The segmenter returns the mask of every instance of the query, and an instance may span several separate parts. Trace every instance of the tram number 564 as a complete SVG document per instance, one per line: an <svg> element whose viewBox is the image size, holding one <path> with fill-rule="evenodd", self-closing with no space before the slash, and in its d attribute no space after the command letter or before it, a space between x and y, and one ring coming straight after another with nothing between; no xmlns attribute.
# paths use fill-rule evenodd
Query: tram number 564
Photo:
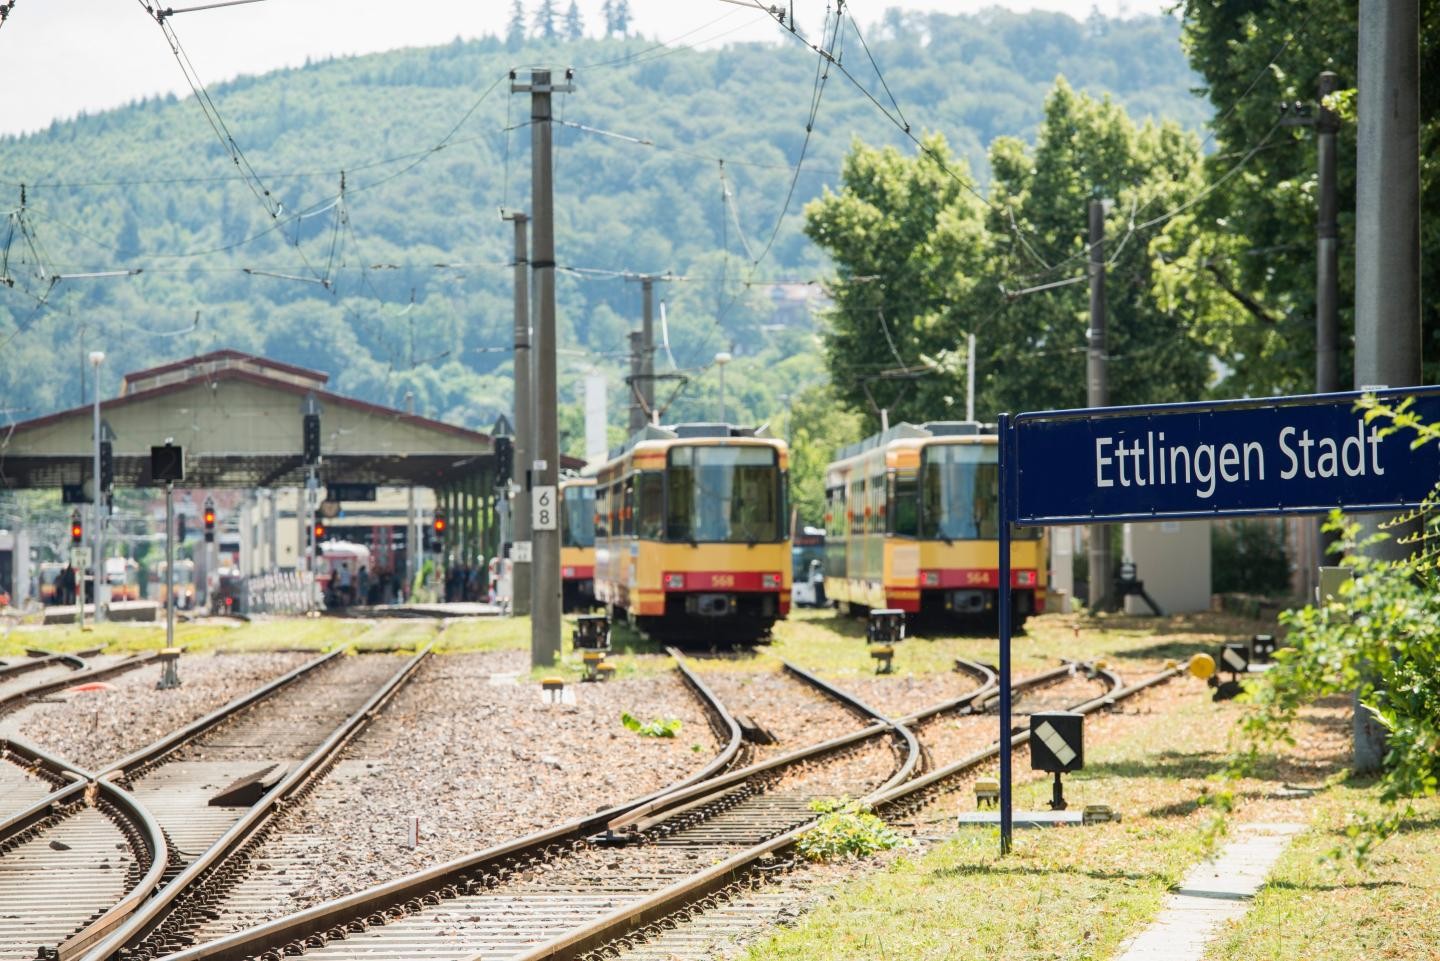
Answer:
<svg viewBox="0 0 1440 961"><path fill-rule="evenodd" d="M537 530L557 530L557 498L555 486L534 486L532 490L532 529Z"/></svg>

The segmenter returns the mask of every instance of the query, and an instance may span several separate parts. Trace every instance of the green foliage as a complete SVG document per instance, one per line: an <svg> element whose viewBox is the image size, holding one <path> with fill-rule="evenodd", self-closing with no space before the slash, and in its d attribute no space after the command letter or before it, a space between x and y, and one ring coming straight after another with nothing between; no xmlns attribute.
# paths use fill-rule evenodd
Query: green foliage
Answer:
<svg viewBox="0 0 1440 961"><path fill-rule="evenodd" d="M809 388L792 399L786 432L790 446L790 500L803 525L825 526L825 468L840 448L861 437L861 416L843 407L829 385Z"/></svg>
<svg viewBox="0 0 1440 961"><path fill-rule="evenodd" d="M679 719L655 719L643 723L628 712L623 712L621 716L621 722L629 730L642 736L662 738L674 738L681 729L682 723Z"/></svg>
<svg viewBox="0 0 1440 961"><path fill-rule="evenodd" d="M1359 542L1359 528L1335 512L1326 528L1339 533L1345 565L1352 570L1352 580L1341 588L1338 597L1281 615L1289 645L1277 652L1276 664L1252 696L1254 709L1243 725L1249 742L1240 770L1254 764L1269 746L1293 742L1289 732L1303 706L1320 697L1353 692L1386 730L1387 746L1381 777L1381 798L1392 812L1376 819L1358 819L1348 828L1353 853L1363 860L1378 842L1399 828L1412 809L1397 807L1403 799L1433 795L1440 784L1440 548L1440 515L1434 511L1440 497L1433 493L1424 509L1395 520L1393 528L1419 523L1419 530L1399 541L1415 552L1393 561L1376 557L1376 544L1390 536L1383 531ZM1408 403L1397 409L1386 408L1371 399L1365 403L1367 421L1386 420L1382 433L1414 428L1417 446L1440 440L1440 427L1416 423Z"/></svg>
<svg viewBox="0 0 1440 961"><path fill-rule="evenodd" d="M1242 593L1269 596L1286 595L1289 590L1289 564L1285 554L1282 528L1273 522L1261 520L1240 520L1213 524L1211 530L1213 590L1218 593Z"/></svg>
<svg viewBox="0 0 1440 961"><path fill-rule="evenodd" d="M797 846L802 855L813 861L827 861L842 858L860 858L882 851L911 844L910 839L892 828L877 816L861 808L859 802L848 798L818 799L810 803L811 810L821 814L814 827L799 838Z"/></svg>
<svg viewBox="0 0 1440 961"><path fill-rule="evenodd" d="M719 406L713 354L728 349L727 408L735 422L762 423L825 376L809 304L820 288L766 281L819 278L828 271L825 254L803 237L801 207L833 182L853 136L881 146L904 139L860 92L833 73L797 180L793 167L803 139L816 60L790 39L643 56L653 41L634 36L624 0L609 5L604 38L540 43L528 39L533 1L514 4L508 36L329 61L213 86L210 92L236 141L285 212L272 219L191 100L162 97L0 142L0 163L16 210L19 183L28 184L24 218L43 260L15 241L0 289L0 396L16 420L78 404L75 358L96 347L108 351L103 388L112 397L120 374L214 348L233 347L331 373L332 390L393 407L412 391L418 413L485 430L511 405L512 231L494 211L529 205L529 128L506 130L528 114L524 98L509 94L507 72L516 62L614 63L606 69L577 70L575 93L557 99L557 116L592 127L653 139L660 149L565 127L555 128L557 261L566 267L677 273L687 280L656 288L666 305L670 350L657 353L657 371L689 377L665 419L715 418ZM958 158L983 172L985 143L1003 131L1031 137L1057 69L1085 89L1112 94L1138 114L1173 116L1196 128L1207 110L1191 93L1174 20L1161 17L1079 22L1059 14L894 14L866 40L908 115L947 133ZM640 290L609 275L563 271L556 276L562 401L591 369L609 377L610 423L623 423L626 332L639 323ZM139 269L128 276L49 283L43 277L109 269ZM964 84L936 83L964 62ZM716 156L724 156L729 203L724 201ZM873 90L877 78L857 63L850 68ZM666 403L676 382L664 382L656 394ZM779 216L794 179L794 200Z"/></svg>
<svg viewBox="0 0 1440 961"><path fill-rule="evenodd" d="M1066 283L1010 297L1005 291L1036 288L1085 274L1088 204L1095 195L1113 199L1106 234L1118 238L1141 211L1167 208L1201 187L1198 143L1174 124L1136 126L1117 103L1077 92L1061 77L1048 98L1034 149L1012 136L996 139L989 154L994 183L985 201L960 184L970 176L940 136L927 136L913 158L893 149L855 144L842 172L843 187L806 207L807 233L833 257L838 270L826 344L828 366L839 396L875 426L884 407L894 422L962 417L964 406L964 357L956 348L970 332L977 335L977 413L985 419L1000 411L1084 406L1088 293L1084 284ZM1193 338L1188 307L1151 286L1155 266L1144 243L1120 241L1108 250L1107 319L1111 400L1116 403L1160 402L1198 397L1205 387L1209 369L1202 345Z"/></svg>
<svg viewBox="0 0 1440 961"><path fill-rule="evenodd" d="M1214 149L1206 159L1207 179L1214 187L1203 203L1167 224L1155 247L1171 264L1165 281L1175 296L1194 305L1201 337L1230 369L1218 390L1224 396L1259 396L1304 392L1314 389L1316 150L1313 130L1305 127L1276 128L1278 103L1315 100L1317 75L1325 69L1338 74L1340 91L1331 101L1341 119L1336 152L1338 205L1340 389L1347 389L1353 367L1356 140L1354 97L1357 73L1358 0L1290 0L1284 3L1187 0L1180 4L1191 65L1204 79L1204 89L1216 110ZM1422 264L1433 265L1440 256L1440 97L1435 96L1440 67L1440 0L1420 0L1421 114ZM1423 305L1425 382L1434 382L1440 366L1440 304L1428 297Z"/></svg>

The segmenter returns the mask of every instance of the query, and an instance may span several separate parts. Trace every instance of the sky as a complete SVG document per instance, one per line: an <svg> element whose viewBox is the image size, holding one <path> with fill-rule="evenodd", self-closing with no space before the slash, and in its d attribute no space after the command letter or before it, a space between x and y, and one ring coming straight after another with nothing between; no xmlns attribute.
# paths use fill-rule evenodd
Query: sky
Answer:
<svg viewBox="0 0 1440 961"><path fill-rule="evenodd" d="M188 93L187 83L165 36L139 0L18 0L0 27L0 135L33 132L82 112L94 113L157 94ZM174 14L169 22L203 82L208 86L246 74L257 74L318 59L437 44L489 34L503 35L512 4L507 0L261 0L243 5ZM778 39L778 27L765 12L746 7L755 0L630 0L633 31L658 40L705 47L739 41ZM1021 12L1036 9L1064 12L1081 20L1094 9L1112 17L1161 13L1171 0L855 0L846 4L862 25L878 20L886 7L949 13L972 13L994 5ZM794 0L795 17L802 28L821 23L827 0ZM601 25L601 0L577 0L590 35ZM168 0L174 9L205 5L216 0ZM555 0L562 13L570 0ZM522 0L527 11L537 0Z"/></svg>

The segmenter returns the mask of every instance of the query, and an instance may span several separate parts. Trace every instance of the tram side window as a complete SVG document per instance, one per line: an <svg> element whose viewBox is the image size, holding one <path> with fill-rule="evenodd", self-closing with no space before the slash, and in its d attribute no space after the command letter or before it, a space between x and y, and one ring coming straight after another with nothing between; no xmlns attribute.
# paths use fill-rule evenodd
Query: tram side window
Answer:
<svg viewBox="0 0 1440 961"><path fill-rule="evenodd" d="M891 474L889 478L890 495L889 500L889 529L891 533L912 538L918 534L918 502L919 488L916 470L900 470Z"/></svg>
<svg viewBox="0 0 1440 961"><path fill-rule="evenodd" d="M632 536L635 532L634 518L635 498L635 488L633 474L625 479L623 491L622 526L624 536Z"/></svg>
<svg viewBox="0 0 1440 961"><path fill-rule="evenodd" d="M656 540L662 539L664 535L664 497L663 474L657 471L648 471L638 474L635 483L636 510L638 515L637 534L641 539Z"/></svg>
<svg viewBox="0 0 1440 961"><path fill-rule="evenodd" d="M594 513L595 537L600 538L609 537L609 490L607 485L597 483L595 490Z"/></svg>
<svg viewBox="0 0 1440 961"><path fill-rule="evenodd" d="M880 533L884 531L885 524L884 517L886 509L885 494L885 478L883 474L877 474L870 477L868 488L869 500L871 507L868 529L871 533Z"/></svg>

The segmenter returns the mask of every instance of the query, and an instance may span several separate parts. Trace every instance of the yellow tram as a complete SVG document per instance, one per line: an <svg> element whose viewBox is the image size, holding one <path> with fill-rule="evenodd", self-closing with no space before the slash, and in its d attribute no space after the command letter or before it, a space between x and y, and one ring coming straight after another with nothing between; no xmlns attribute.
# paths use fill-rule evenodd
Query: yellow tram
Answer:
<svg viewBox="0 0 1440 961"><path fill-rule="evenodd" d="M747 429L715 424L687 424L670 428L646 427L597 472L595 492L595 598L651 634L676 641L746 643L766 636L776 620L789 614L791 566L787 500L788 450L784 442Z"/></svg>
<svg viewBox="0 0 1440 961"><path fill-rule="evenodd" d="M562 592L563 611L590 610L595 604L594 581L595 557L595 478L574 476L561 479L559 484Z"/></svg>
<svg viewBox="0 0 1440 961"><path fill-rule="evenodd" d="M936 422L917 426L903 423L842 450L826 470L827 521L825 595L847 608L893 608L920 615L946 615L990 621L998 618L998 437L971 422ZM1044 609L1048 544L1042 527L1016 527L1013 532L1011 584L1016 621Z"/></svg>

